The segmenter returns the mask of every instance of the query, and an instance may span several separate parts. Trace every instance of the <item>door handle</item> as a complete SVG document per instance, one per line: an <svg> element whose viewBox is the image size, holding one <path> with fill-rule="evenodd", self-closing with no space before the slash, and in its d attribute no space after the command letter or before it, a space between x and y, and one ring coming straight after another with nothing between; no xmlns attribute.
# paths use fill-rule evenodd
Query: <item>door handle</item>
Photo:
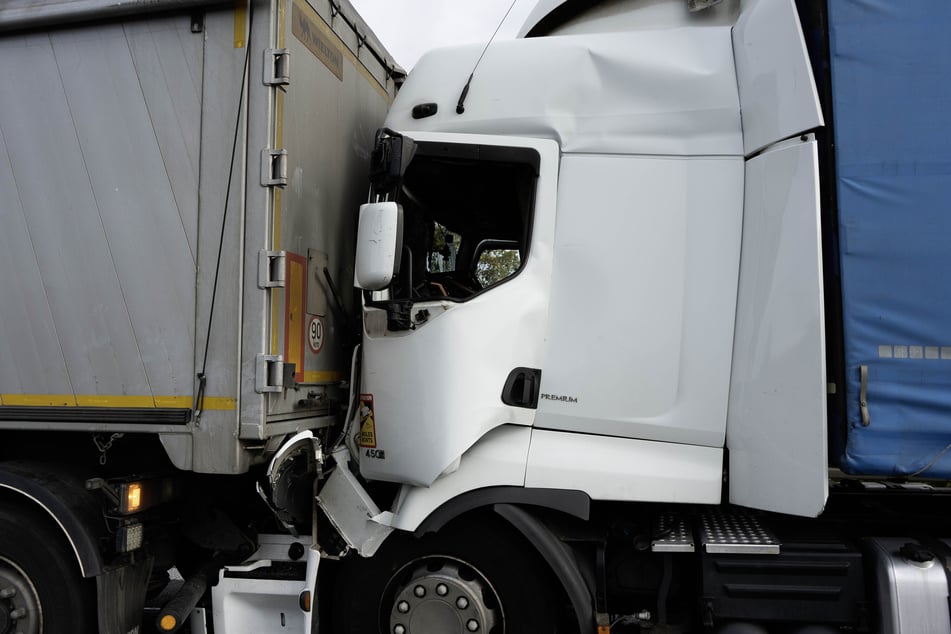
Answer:
<svg viewBox="0 0 951 634"><path fill-rule="evenodd" d="M519 367L511 371L506 380L501 396L503 403L517 407L536 409L538 404L541 373L541 369Z"/></svg>

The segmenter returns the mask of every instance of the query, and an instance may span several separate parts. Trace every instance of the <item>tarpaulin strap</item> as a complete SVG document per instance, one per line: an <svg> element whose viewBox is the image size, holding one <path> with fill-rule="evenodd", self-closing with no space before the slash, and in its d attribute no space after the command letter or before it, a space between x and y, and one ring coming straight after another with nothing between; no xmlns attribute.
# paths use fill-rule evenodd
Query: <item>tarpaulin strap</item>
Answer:
<svg viewBox="0 0 951 634"><path fill-rule="evenodd" d="M860 368L860 407L862 426L870 426L870 417L867 400L868 372L868 366L862 365Z"/></svg>

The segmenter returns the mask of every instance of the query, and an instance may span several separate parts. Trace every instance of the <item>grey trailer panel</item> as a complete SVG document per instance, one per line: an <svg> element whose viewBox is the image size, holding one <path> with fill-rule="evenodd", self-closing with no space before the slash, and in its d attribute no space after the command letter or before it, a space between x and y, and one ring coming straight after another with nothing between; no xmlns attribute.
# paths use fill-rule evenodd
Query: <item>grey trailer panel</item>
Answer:
<svg viewBox="0 0 951 634"><path fill-rule="evenodd" d="M197 111L161 102L147 104L145 86L154 83L163 91L171 79L187 87L192 86L187 74L176 79L137 70L125 27L98 27L95 31L59 32L51 36L96 204L121 295L121 302L108 304L118 311L124 305L137 348L116 351L125 357L141 359L146 375L146 386L118 392L119 381L102 380L86 389L87 394L149 394L160 397L191 395L195 263L186 236L195 233L196 209L179 209L158 138L164 130L154 124L149 111L164 111L184 122L170 130L178 137L180 127L197 129ZM194 45L188 53L200 58L200 37L188 33ZM171 161L184 165L183 157L169 157ZM188 28L188 19L178 18L178 22ZM188 91L168 91L171 97ZM192 168L192 182L198 181ZM196 118L187 122L188 113ZM87 296L85 302L98 300Z"/></svg>
<svg viewBox="0 0 951 634"><path fill-rule="evenodd" d="M243 33L237 32L233 11L216 11L206 14L204 27L205 65L202 80L203 103L201 129L199 243L195 361L196 373L205 370L204 397L198 405L201 409L201 433L191 438L167 435L162 440L170 456L185 468L205 472L239 472L247 469L249 458L238 443L222 441L236 436L240 412L236 397L244 373L253 383L253 358L246 367L241 367L239 358L240 324L240 299L244 281L242 250L246 184L243 177L246 154L247 87L242 81L248 51ZM236 141L235 163L232 168L232 148Z"/></svg>
<svg viewBox="0 0 951 634"><path fill-rule="evenodd" d="M24 393L33 391L33 385L23 380L32 377L42 377L50 393L73 394L53 321L48 298L45 292L29 230L23 210L9 157L10 153L0 124L0 244L0 271L5 272L0 278L0 359L6 360L0 366L0 392ZM3 47L0 43L0 65L2 65ZM0 118L3 110L2 99L0 95Z"/></svg>
<svg viewBox="0 0 951 634"><path fill-rule="evenodd" d="M0 355L15 362L0 364L0 429L158 432L171 461L179 468L212 473L241 473L277 444L258 441L333 423L336 410L335 380L345 378L349 356L334 349L335 325L322 273L325 265L347 296L351 285L352 216L362 198L372 137L396 88L392 76L402 76L369 31L346 2L332 8L325 0L249 0L248 5L229 3L197 13L172 0L128 0L142 10L123 22L96 23L95 1L15 0L0 7L0 265L13 273L0 278ZM341 77L293 36L293 10L307 9L340 48ZM258 283L258 255L273 249L286 250L307 277L291 290ZM298 342L299 375L268 392L257 390L256 364L262 354L288 355L288 340ZM298 81L281 87L261 80L268 49L291 47ZM288 149L286 189L262 182L261 156L266 149ZM46 15L47 32L26 32L8 10L28 6L66 11L59 19ZM307 316L323 317L330 336L318 354L305 347L303 327Z"/></svg>
<svg viewBox="0 0 951 634"><path fill-rule="evenodd" d="M207 14L205 22L205 71L203 77L203 109L201 125L200 194L197 334L196 339L196 371L206 371L206 395L236 396L239 382L239 365L237 345L239 338L239 300L243 281L241 247L244 217L244 178L246 119L247 100L242 94L248 87L241 85L248 49L235 46L234 15L230 12L215 12ZM235 143L235 163L232 167L232 150ZM237 427L232 411L232 430ZM214 282L219 269L217 288ZM209 355L205 363L205 348Z"/></svg>
<svg viewBox="0 0 951 634"><path fill-rule="evenodd" d="M187 69L189 57L201 63L202 38L190 33L188 17L152 21L149 30L110 25L7 38L1 44L3 70L22 77L7 84L21 89L2 91L0 119L14 177L62 349L70 385L48 386L44 378L51 370L49 361L34 369L19 368L21 383L39 394L73 393L76 404L106 404L109 399L132 397L149 399L191 395L195 262L192 253L197 231L197 161L189 169L188 154L197 157L197 138L200 112L199 99L188 71L176 76L156 71L166 62L170 70ZM174 46L148 47L162 37L174 39ZM21 300L36 303L35 290ZM11 391L0 385L0 395Z"/></svg>
<svg viewBox="0 0 951 634"><path fill-rule="evenodd" d="M134 64L141 81L141 87L151 123L187 239L193 263L196 259L197 244L198 186L199 169L202 95L201 91L203 48L203 37L190 31L189 19L179 19L131 23L125 29Z"/></svg>
<svg viewBox="0 0 951 634"><path fill-rule="evenodd" d="M84 136L75 125L59 67L60 61L47 34L8 38L0 42L0 74L6 86L17 86L17 90L0 90L0 122L14 182L14 191L0 192L3 201L18 197L25 214L27 228L35 249L37 269L44 285L27 294L17 293L10 274L0 279L0 296L7 302L22 302L32 306L48 302L71 382L70 391L81 394L147 394L148 384L124 302L80 143ZM19 383L37 392L55 393L68 386L47 386L47 377L61 374L61 359L49 357L38 368L17 364ZM20 349L30 338L6 342L15 348L12 358L20 357ZM46 293L46 299L38 302L35 294ZM99 392L99 385L108 386L108 392ZM0 387L0 394L8 393L6 385ZM9 208L4 202L4 217Z"/></svg>

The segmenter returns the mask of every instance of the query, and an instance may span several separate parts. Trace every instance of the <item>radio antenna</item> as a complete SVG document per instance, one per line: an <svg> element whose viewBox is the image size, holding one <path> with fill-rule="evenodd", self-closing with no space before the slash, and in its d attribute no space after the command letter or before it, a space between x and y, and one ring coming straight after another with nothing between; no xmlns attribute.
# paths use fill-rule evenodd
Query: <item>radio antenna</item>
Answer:
<svg viewBox="0 0 951 634"><path fill-rule="evenodd" d="M518 0L513 1L497 26L495 30L483 49L471 72L459 98L456 108L456 113L460 115L465 112L465 107L464 103L466 98L475 72L482 60L487 50L499 31L501 27Z"/></svg>

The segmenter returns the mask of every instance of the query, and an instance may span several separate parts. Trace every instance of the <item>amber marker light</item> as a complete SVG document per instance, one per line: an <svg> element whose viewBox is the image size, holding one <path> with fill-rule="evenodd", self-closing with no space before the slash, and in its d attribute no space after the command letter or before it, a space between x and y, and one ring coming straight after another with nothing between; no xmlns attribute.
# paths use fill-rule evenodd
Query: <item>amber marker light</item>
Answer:
<svg viewBox="0 0 951 634"><path fill-rule="evenodd" d="M138 483L130 483L124 487L125 489L125 494L122 502L123 504L122 512L127 514L137 512L142 506L142 486Z"/></svg>

